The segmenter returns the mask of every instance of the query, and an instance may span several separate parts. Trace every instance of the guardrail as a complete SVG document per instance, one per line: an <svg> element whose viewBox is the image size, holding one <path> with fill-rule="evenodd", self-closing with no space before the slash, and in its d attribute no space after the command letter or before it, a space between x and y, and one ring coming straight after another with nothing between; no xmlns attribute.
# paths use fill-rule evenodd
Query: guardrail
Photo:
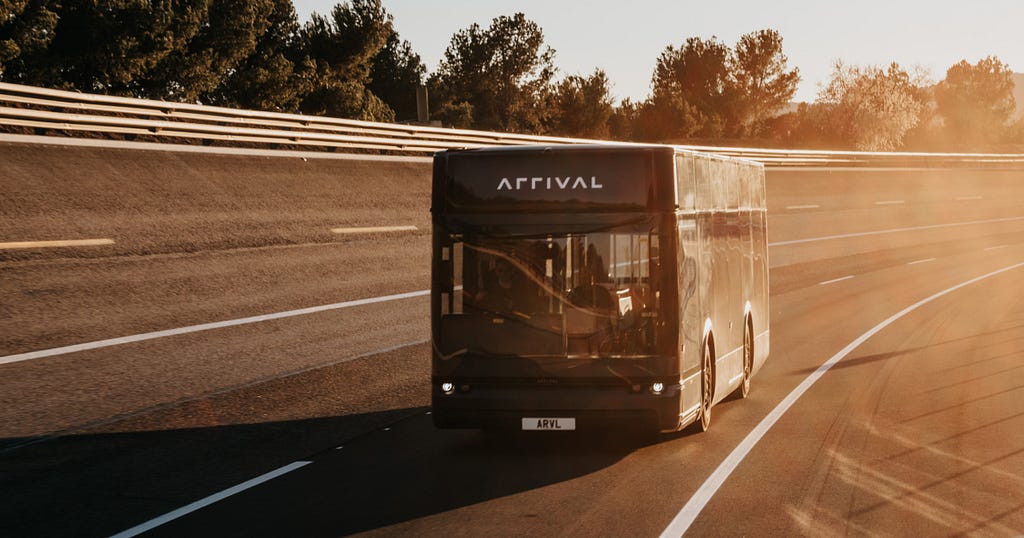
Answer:
<svg viewBox="0 0 1024 538"><path fill-rule="evenodd" d="M371 150L385 153L426 154L445 149L501 145L552 144L605 144L609 141L379 123L315 116L232 109L220 107L80 93L0 82L0 125L30 129L39 134L63 133L83 136L93 133L136 140L188 140L203 144L248 145L328 150ZM690 146L681 146L688 149L755 160L770 166L872 166L957 167L967 166L1024 167L1024 154L921 153L880 153Z"/></svg>

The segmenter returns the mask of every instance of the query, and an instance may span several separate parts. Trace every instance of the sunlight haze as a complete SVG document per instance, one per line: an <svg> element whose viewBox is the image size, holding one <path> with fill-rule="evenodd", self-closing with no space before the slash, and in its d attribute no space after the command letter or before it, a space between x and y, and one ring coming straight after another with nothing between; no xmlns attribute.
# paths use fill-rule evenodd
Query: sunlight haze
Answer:
<svg viewBox="0 0 1024 538"><path fill-rule="evenodd" d="M963 58L972 63L993 54L1017 72L1024 72L1024 46L1020 39L1020 21L1024 20L1024 2L1005 0L979 2L921 1L896 2L875 0L856 3L828 3L798 0L767 2L745 0L723 3L638 0L617 3L607 0L555 2L532 0L478 2L463 0L382 0L401 38L409 41L431 72L435 69L454 33L476 22L486 28L494 17L522 12L543 27L546 43L556 51L555 61L560 76L591 73L595 68L604 69L612 82L615 97L642 100L648 96L655 60L668 44L679 46L689 36L718 37L732 48L742 34L765 28L778 29L784 40L784 49L791 65L799 68L802 80L795 97L796 101L814 101L819 84L826 80L836 59L853 64L887 64L893 60L908 68L919 65L929 71L932 80L942 80L946 69ZM313 11L326 15L337 2L330 0L294 0L299 20L305 22Z"/></svg>

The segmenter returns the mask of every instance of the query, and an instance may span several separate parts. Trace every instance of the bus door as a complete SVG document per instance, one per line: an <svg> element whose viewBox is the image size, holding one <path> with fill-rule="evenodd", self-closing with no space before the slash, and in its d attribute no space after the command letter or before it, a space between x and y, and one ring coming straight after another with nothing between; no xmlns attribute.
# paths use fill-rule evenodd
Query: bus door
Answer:
<svg viewBox="0 0 1024 538"><path fill-rule="evenodd" d="M700 256L701 252L695 215L679 215L677 225L678 239L676 255L678 269L677 273L679 305L679 338L680 378L683 382L681 409L685 410L698 405L700 396L700 378L702 343L704 319L699 278Z"/></svg>

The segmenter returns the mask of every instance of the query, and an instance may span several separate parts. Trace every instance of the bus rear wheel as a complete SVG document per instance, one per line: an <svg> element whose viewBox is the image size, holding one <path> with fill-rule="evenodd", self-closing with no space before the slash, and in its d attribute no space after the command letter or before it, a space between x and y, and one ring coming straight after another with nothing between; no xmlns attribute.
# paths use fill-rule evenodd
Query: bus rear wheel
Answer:
<svg viewBox="0 0 1024 538"><path fill-rule="evenodd" d="M743 356L743 377L739 392L739 398L747 398L750 392L754 352L753 331L751 322L748 320L746 324L744 335Z"/></svg>

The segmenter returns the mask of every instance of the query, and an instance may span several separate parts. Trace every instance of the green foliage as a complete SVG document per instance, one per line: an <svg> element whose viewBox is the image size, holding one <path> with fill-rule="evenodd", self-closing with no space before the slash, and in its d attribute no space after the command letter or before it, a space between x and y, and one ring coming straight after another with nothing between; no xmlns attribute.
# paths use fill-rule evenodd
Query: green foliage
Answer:
<svg viewBox="0 0 1024 538"><path fill-rule="evenodd" d="M918 124L924 107L919 98L919 86L912 81L910 74L894 62L886 69L874 66L863 67L847 66L837 61L830 81L819 93L819 102L825 105L825 119L828 131L836 134L840 140L859 150L872 151L891 151L900 147L907 132Z"/></svg>
<svg viewBox="0 0 1024 538"><path fill-rule="evenodd" d="M757 136L763 131L765 121L772 117L792 99L800 78L798 69L788 70L787 58L782 49L782 38L776 30L766 29L744 35L737 44L730 63L731 84L735 100L733 107L733 134L741 136Z"/></svg>
<svg viewBox="0 0 1024 538"><path fill-rule="evenodd" d="M389 35L393 32L391 16L385 11L379 0L353 0L333 7L330 20L315 13L301 31L302 41L312 67L311 80L312 89L300 105L302 111L310 114L339 116L374 121L394 121L394 111L365 87L370 79L371 61L385 45Z"/></svg>
<svg viewBox="0 0 1024 538"><path fill-rule="evenodd" d="M651 98L641 106L634 135L647 140L673 140L690 137L715 138L726 136L757 136L764 130L766 121L787 104L794 94L799 78L798 69L788 69L786 57L782 49L782 38L776 30L767 29L742 35L734 50L714 37L707 40L691 36L679 49L669 45L658 59L652 79L653 92Z"/></svg>
<svg viewBox="0 0 1024 538"><path fill-rule="evenodd" d="M935 98L938 110L944 119L948 136L970 143L997 141L1005 135L1015 107L1013 74L1008 66L995 57L989 56L972 65L962 60L947 70L945 79L939 83L935 90Z"/></svg>
<svg viewBox="0 0 1024 538"><path fill-rule="evenodd" d="M29 84L76 89L92 92L136 96L140 91L140 82L186 38L198 30L199 19L205 15L205 2L196 2L195 10L186 2L150 2L143 0L95 0L88 2L30 2L26 13L39 14L42 24L33 31L39 38L34 53L22 56L22 62L4 73L4 79Z"/></svg>
<svg viewBox="0 0 1024 538"><path fill-rule="evenodd" d="M729 79L730 49L715 37L707 40L691 36L679 50L670 45L658 58L652 80L653 94L641 113L642 132L645 138L663 140L690 136L719 137L724 134L727 112L732 97Z"/></svg>
<svg viewBox="0 0 1024 538"><path fill-rule="evenodd" d="M599 69L587 78L575 75L567 77L556 85L552 96L554 108L551 120L551 132L560 135L591 138L606 138L609 134L609 121L613 110L610 83L604 71Z"/></svg>
<svg viewBox="0 0 1024 538"><path fill-rule="evenodd" d="M46 0L0 0L0 78L14 82L18 82L32 79L33 66L38 62L52 41L57 22L54 2Z"/></svg>
<svg viewBox="0 0 1024 538"><path fill-rule="evenodd" d="M634 132L640 113L640 105L634 103L631 99L625 98L618 106L614 108L608 121L610 137L615 140L633 140L637 139Z"/></svg>
<svg viewBox="0 0 1024 538"><path fill-rule="evenodd" d="M476 24L458 32L453 36L436 72L430 80L432 94L439 106L441 119L464 119L467 112L472 115L470 125L482 129L531 133L543 133L551 111L547 105L549 85L555 71L553 64L554 51L544 44L543 32L535 22L529 20L520 12L511 17L503 16L494 19L489 28L483 29Z"/></svg>
<svg viewBox="0 0 1024 538"><path fill-rule="evenodd" d="M397 32L391 30L384 45L372 60L370 80L367 87L394 111L395 117L401 120L415 120L417 116L416 88L423 84L426 70L419 55L413 52L410 42L401 40Z"/></svg>
<svg viewBox="0 0 1024 538"><path fill-rule="evenodd" d="M240 62L222 81L211 95L211 102L224 106L260 110L290 112L297 111L304 95L308 94L311 86L305 72L312 70L303 55L299 39L299 25L291 0L272 0L271 11L266 18L267 28L256 40L256 44L249 56Z"/></svg>
<svg viewBox="0 0 1024 538"><path fill-rule="evenodd" d="M224 79L239 68L245 60L255 53L258 41L268 29L276 7L274 0L212 0L205 2L195 0L192 6L179 5L177 11L178 18L184 14L189 22L186 35L146 78L146 93L155 98L159 97L188 102L216 103L218 91ZM183 36L174 32L173 37Z"/></svg>

